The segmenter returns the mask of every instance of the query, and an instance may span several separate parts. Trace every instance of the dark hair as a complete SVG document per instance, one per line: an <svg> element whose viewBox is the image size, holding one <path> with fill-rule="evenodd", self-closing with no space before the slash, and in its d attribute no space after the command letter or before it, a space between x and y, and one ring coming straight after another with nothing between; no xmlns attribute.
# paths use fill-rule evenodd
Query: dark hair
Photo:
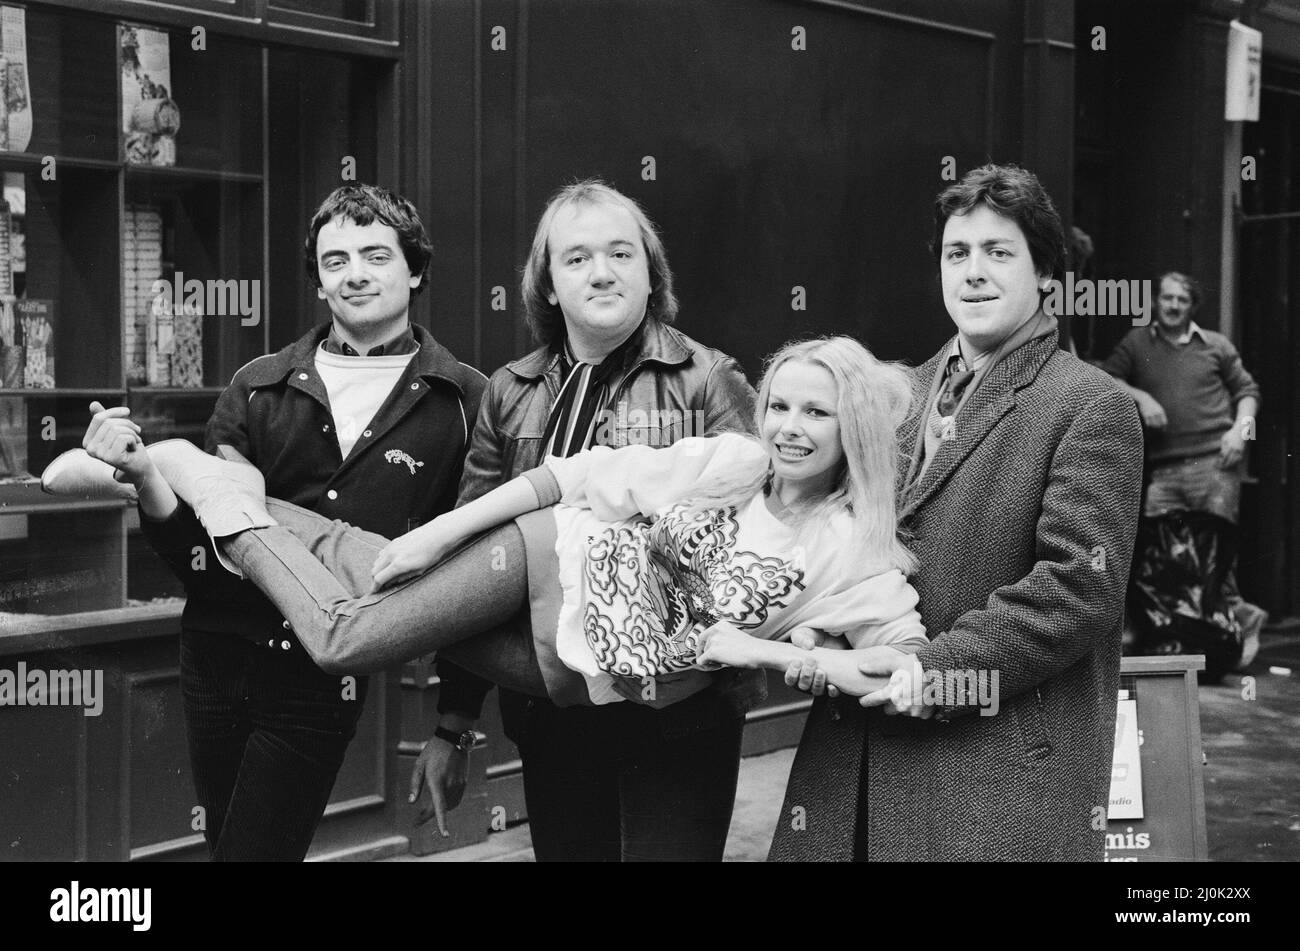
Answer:
<svg viewBox="0 0 1300 951"><path fill-rule="evenodd" d="M563 313L558 304L551 304L547 297L554 291L549 270L549 231L559 211L565 207L581 204L605 204L627 210L637 222L647 258L650 291L645 314L667 325L673 322L679 308L673 289L673 278L661 239L655 227L638 203L600 180L588 179L565 186L552 195L539 220L522 276L521 287L525 310L525 321L539 342L549 344L561 338L565 328Z"/></svg>
<svg viewBox="0 0 1300 951"><path fill-rule="evenodd" d="M401 249L411 274L420 278L420 282L411 292L414 297L428 284L427 269L432 256L432 244L415 207L409 200L381 186L357 183L345 185L336 189L324 200L311 219L304 247L304 260L309 280L313 286L320 287L317 256L317 241L321 229L336 218L343 217L360 226L366 226L378 221L396 230Z"/></svg>
<svg viewBox="0 0 1300 951"><path fill-rule="evenodd" d="M1171 279L1182 284L1186 290L1191 300L1192 310L1198 309L1202 298L1202 288L1200 282L1187 274L1174 270L1170 270L1161 274L1157 280L1157 295L1159 291L1159 286L1166 279Z"/></svg>
<svg viewBox="0 0 1300 951"><path fill-rule="evenodd" d="M941 260L944 229L950 217L967 213L978 204L987 205L990 209L1014 222L1025 235L1036 272L1042 276L1059 279L1063 277L1065 257L1064 233L1060 217L1049 195L1032 172L1014 165L988 164L967 173L960 181L944 189L935 199L933 236L930 247L937 263Z"/></svg>

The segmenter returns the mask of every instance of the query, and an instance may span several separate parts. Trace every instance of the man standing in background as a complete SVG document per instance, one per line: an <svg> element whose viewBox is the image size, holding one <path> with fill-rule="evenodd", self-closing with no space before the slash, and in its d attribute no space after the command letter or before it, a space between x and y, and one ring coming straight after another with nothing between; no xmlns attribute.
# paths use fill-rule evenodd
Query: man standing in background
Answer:
<svg viewBox="0 0 1300 951"><path fill-rule="evenodd" d="M1209 512L1237 526L1246 441L1253 438L1261 390L1244 366L1235 347L1224 335L1198 327L1193 318L1202 297L1197 281L1173 270L1160 277L1155 319L1148 327L1134 328L1122 339L1103 366L1135 400L1146 429L1146 454L1150 480L1142 515L1153 519L1177 510ZM1224 578L1224 595L1242 630L1242 655L1238 668L1248 667L1258 651L1260 630L1268 613L1241 598L1232 567Z"/></svg>

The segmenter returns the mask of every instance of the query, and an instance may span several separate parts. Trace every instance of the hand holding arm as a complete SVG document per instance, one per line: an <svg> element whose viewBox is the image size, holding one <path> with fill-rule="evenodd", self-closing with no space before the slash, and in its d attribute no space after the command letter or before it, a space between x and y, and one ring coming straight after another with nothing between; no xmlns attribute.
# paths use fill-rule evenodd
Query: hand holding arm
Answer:
<svg viewBox="0 0 1300 951"><path fill-rule="evenodd" d="M903 652L894 647L880 646L861 650L860 670L867 675L881 675L889 677L888 685L861 697L860 704L865 707L887 705L884 710L888 714L899 714L926 719L933 715L934 707L923 702L923 671L919 660L914 653Z"/></svg>
<svg viewBox="0 0 1300 951"><path fill-rule="evenodd" d="M846 646L841 639L828 636L824 631L806 627L798 627L790 632L790 643L805 652L804 656L791 660L787 666L783 679L787 686L815 696L827 695L833 698L839 696L839 688L827 683L826 671L821 669L811 653L814 648L828 646L834 649L842 649Z"/></svg>
<svg viewBox="0 0 1300 951"><path fill-rule="evenodd" d="M824 671L826 685L835 687L839 692L859 696L879 690L888 683L887 677L865 675L859 669L860 651L816 647L806 650L791 644L752 637L727 622L720 622L701 634L699 661L703 663L719 663L737 667L769 669L785 672L796 662L804 666L815 661L817 671ZM815 671L811 671L809 679L815 679Z"/></svg>

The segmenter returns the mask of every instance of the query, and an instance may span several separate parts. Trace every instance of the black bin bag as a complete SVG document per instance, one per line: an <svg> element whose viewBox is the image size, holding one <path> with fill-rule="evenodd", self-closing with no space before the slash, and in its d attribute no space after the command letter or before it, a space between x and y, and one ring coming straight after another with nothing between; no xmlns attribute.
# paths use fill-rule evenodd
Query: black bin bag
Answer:
<svg viewBox="0 0 1300 951"><path fill-rule="evenodd" d="M1140 520L1128 596L1128 617L1138 636L1130 652L1141 655L1180 654L1205 654L1206 668L1199 678L1205 682L1218 682L1241 658L1241 630L1225 597L1224 581L1236 558L1236 526L1223 518L1206 512L1176 511L1157 518Z"/></svg>

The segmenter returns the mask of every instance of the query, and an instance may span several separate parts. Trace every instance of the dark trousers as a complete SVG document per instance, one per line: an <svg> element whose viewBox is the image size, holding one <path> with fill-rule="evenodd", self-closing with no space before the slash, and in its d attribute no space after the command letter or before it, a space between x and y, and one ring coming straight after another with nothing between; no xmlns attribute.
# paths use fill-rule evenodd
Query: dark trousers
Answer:
<svg viewBox="0 0 1300 951"><path fill-rule="evenodd" d="M342 677L321 672L294 641L289 650L259 646L239 636L184 631L181 640L181 681L193 777L205 824L204 832L212 861L301 861L306 855L360 716L369 681L356 677L354 688Z"/></svg>
<svg viewBox="0 0 1300 951"><path fill-rule="evenodd" d="M665 734L656 710L629 702L593 707L556 707L552 702L502 691L503 711L522 756L525 796L535 857L539 861L718 861L722 860L736 793L744 717L729 718L716 726L687 733Z"/></svg>

